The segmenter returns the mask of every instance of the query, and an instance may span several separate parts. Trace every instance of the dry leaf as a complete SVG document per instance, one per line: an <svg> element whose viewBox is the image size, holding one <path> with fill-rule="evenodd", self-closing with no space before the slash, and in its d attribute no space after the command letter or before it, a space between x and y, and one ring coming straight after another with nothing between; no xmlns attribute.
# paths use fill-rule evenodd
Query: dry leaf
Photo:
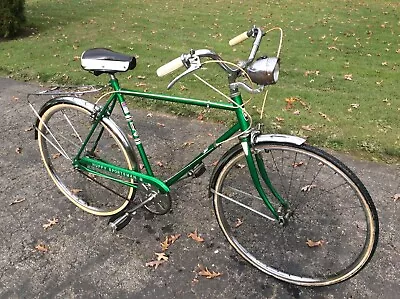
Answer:
<svg viewBox="0 0 400 299"><path fill-rule="evenodd" d="M188 237L193 239L194 240L198 242L204 242L204 239L198 235L197 230L196 228L196 230L188 235Z"/></svg>
<svg viewBox="0 0 400 299"><path fill-rule="evenodd" d="M297 98L293 97L289 97L291 98L286 98L285 101L286 103L285 110L291 110L293 108L293 104L296 102Z"/></svg>
<svg viewBox="0 0 400 299"><path fill-rule="evenodd" d="M400 193L396 194L393 196L394 203L395 202L400 199Z"/></svg>
<svg viewBox="0 0 400 299"><path fill-rule="evenodd" d="M146 79L146 76L139 76L141 75L137 76L138 79Z"/></svg>
<svg viewBox="0 0 400 299"><path fill-rule="evenodd" d="M237 228L243 224L243 219L237 218L236 222L235 223L234 227Z"/></svg>
<svg viewBox="0 0 400 299"><path fill-rule="evenodd" d="M33 126L31 126L27 128L23 131L28 132L33 130Z"/></svg>
<svg viewBox="0 0 400 299"><path fill-rule="evenodd" d="M284 120L284 118L280 117L275 117L276 121L281 122L285 121Z"/></svg>
<svg viewBox="0 0 400 299"><path fill-rule="evenodd" d="M41 243L39 243L39 244L35 246L35 250L36 249L41 252L48 252L49 249L48 248L45 244Z"/></svg>
<svg viewBox="0 0 400 299"><path fill-rule="evenodd" d="M204 115L203 114L199 114L197 117L198 120L203 120L204 119Z"/></svg>
<svg viewBox="0 0 400 299"><path fill-rule="evenodd" d="M307 126L302 126L301 128L306 131L311 131L315 130L315 128L309 125L305 125Z"/></svg>
<svg viewBox="0 0 400 299"><path fill-rule="evenodd" d="M52 157L54 159L56 159L60 157L61 155L62 154L58 152L58 153L53 154Z"/></svg>
<svg viewBox="0 0 400 299"><path fill-rule="evenodd" d="M315 247L319 247L324 245L325 243L325 241L323 240L315 241L311 241L313 240L308 239L306 243L310 248Z"/></svg>
<svg viewBox="0 0 400 299"><path fill-rule="evenodd" d="M329 117L325 114L321 112L319 112L319 115L328 121L331 121Z"/></svg>
<svg viewBox="0 0 400 299"><path fill-rule="evenodd" d="M198 266L200 270L198 273L198 274L207 278L208 279L212 279L218 277L222 275L220 272L210 271L206 266L205 269L202 265L198 265Z"/></svg>
<svg viewBox="0 0 400 299"><path fill-rule="evenodd" d="M17 199L12 202L9 204L10 206L16 204L20 203L26 200L27 199L23 198L21 199Z"/></svg>
<svg viewBox="0 0 400 299"><path fill-rule="evenodd" d="M236 166L237 168L241 169L245 168L246 165L244 164L237 163Z"/></svg>
<svg viewBox="0 0 400 299"><path fill-rule="evenodd" d="M43 228L46 229L47 229L54 225L58 223L58 219L54 218L52 219L48 219L48 223L44 224L43 223Z"/></svg>
<svg viewBox="0 0 400 299"><path fill-rule="evenodd" d="M360 105L361 104L355 103L354 103L350 105L352 108L358 109Z"/></svg>
<svg viewBox="0 0 400 299"><path fill-rule="evenodd" d="M300 115L300 111L298 110L296 110L292 113L295 115Z"/></svg>
<svg viewBox="0 0 400 299"><path fill-rule="evenodd" d="M187 141L189 142L184 142L182 146L182 148L189 146L195 143L191 141Z"/></svg>
<svg viewBox="0 0 400 299"><path fill-rule="evenodd" d="M75 195L83 191L82 189L71 189L71 192Z"/></svg>
<svg viewBox="0 0 400 299"><path fill-rule="evenodd" d="M160 167L163 167L164 166L162 162L161 161L157 161L157 165Z"/></svg>
<svg viewBox="0 0 400 299"><path fill-rule="evenodd" d="M22 152L22 148L21 147L17 147L15 151L16 153L21 154Z"/></svg>
<svg viewBox="0 0 400 299"><path fill-rule="evenodd" d="M166 240L160 243L161 246L163 251L166 251L172 243L169 242L168 236L164 239Z"/></svg>
<svg viewBox="0 0 400 299"><path fill-rule="evenodd" d="M174 235L166 236L165 241L160 243L161 246L163 251L166 251L169 247L172 244L178 239L180 238L181 234L176 234Z"/></svg>
<svg viewBox="0 0 400 299"><path fill-rule="evenodd" d="M305 163L302 161L298 162L296 162L291 165L295 168L296 168L301 166Z"/></svg>
<svg viewBox="0 0 400 299"><path fill-rule="evenodd" d="M153 117L153 114L151 113L149 113L145 116L148 117Z"/></svg>
<svg viewBox="0 0 400 299"><path fill-rule="evenodd" d="M168 256L165 256L167 255L163 252L161 253L155 253L155 254L157 257L157 261L162 261L160 260L167 261L168 261Z"/></svg>
<svg viewBox="0 0 400 299"><path fill-rule="evenodd" d="M312 184L311 185L307 185L301 188L301 191L306 192L312 191L310 190L316 187L316 185Z"/></svg>
<svg viewBox="0 0 400 299"><path fill-rule="evenodd" d="M352 81L352 74L345 74L344 77L345 81L346 80Z"/></svg>
<svg viewBox="0 0 400 299"><path fill-rule="evenodd" d="M159 265L163 264L166 261L164 260L155 260L148 262L144 265L150 267L155 267L153 268L157 269Z"/></svg>
<svg viewBox="0 0 400 299"><path fill-rule="evenodd" d="M165 127L165 124L161 123L157 123L158 126L161 127Z"/></svg>

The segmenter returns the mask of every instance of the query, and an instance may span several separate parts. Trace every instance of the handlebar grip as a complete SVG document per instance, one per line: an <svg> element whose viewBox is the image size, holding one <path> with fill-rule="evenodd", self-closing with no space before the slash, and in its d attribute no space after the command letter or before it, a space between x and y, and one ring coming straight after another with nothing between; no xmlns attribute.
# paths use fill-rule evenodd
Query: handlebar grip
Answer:
<svg viewBox="0 0 400 299"><path fill-rule="evenodd" d="M233 46L242 42L248 38L249 38L248 32L247 31L233 38L229 41L229 45L232 46Z"/></svg>
<svg viewBox="0 0 400 299"><path fill-rule="evenodd" d="M183 66L185 66L184 65L180 57L177 58L158 68L157 71L156 70L158 76L161 77L170 73Z"/></svg>

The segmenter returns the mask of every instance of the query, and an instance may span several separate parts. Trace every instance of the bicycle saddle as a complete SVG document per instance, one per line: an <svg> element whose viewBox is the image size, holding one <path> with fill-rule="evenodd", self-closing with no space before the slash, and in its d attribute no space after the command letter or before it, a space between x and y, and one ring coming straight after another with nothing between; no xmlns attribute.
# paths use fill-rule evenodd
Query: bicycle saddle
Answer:
<svg viewBox="0 0 400 299"><path fill-rule="evenodd" d="M125 72L129 70L133 70L136 66L136 60L134 56L129 56L124 54L118 53L108 49L102 48L94 48L86 51L82 53L81 58L81 64L82 68L88 71L93 72L96 76L100 75L104 73L113 74L117 72Z"/></svg>

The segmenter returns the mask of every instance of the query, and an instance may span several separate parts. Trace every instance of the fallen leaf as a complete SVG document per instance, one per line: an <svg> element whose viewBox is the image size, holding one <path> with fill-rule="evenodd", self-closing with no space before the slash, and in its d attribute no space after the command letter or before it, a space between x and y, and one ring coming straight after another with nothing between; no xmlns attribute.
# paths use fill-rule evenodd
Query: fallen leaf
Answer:
<svg viewBox="0 0 400 299"><path fill-rule="evenodd" d="M309 184L311 185L307 185L301 188L301 191L305 192L309 192L310 191L317 186L313 184Z"/></svg>
<svg viewBox="0 0 400 299"><path fill-rule="evenodd" d="M150 267L154 267L156 270L158 267L158 266L166 262L164 261L166 260L155 260L148 262L144 265Z"/></svg>
<svg viewBox="0 0 400 299"><path fill-rule="evenodd" d="M358 109L360 105L361 104L355 103L354 103L350 105L352 108Z"/></svg>
<svg viewBox="0 0 400 299"><path fill-rule="evenodd" d="M61 155L62 154L58 152L58 153L53 154L52 157L54 159L56 159L60 157Z"/></svg>
<svg viewBox="0 0 400 299"><path fill-rule="evenodd" d="M145 116L149 117L153 117L153 114L151 113L149 113Z"/></svg>
<svg viewBox="0 0 400 299"><path fill-rule="evenodd" d="M324 245L325 243L325 241L323 240L315 241L311 241L313 240L308 239L306 243L310 248L315 247L319 247Z"/></svg>
<svg viewBox="0 0 400 299"><path fill-rule="evenodd" d="M291 98L286 98L285 101L286 103L285 110L291 110L293 108L293 104L296 102L297 98L293 97L289 97Z"/></svg>
<svg viewBox="0 0 400 299"><path fill-rule="evenodd" d="M298 162L296 162L291 165L295 168L296 168L301 166L305 163L302 161Z"/></svg>
<svg viewBox="0 0 400 299"><path fill-rule="evenodd" d="M295 115L300 115L300 111L298 110L296 110L292 113Z"/></svg>
<svg viewBox="0 0 400 299"><path fill-rule="evenodd" d="M163 251L166 251L169 247L172 244L178 239L180 238L181 234L176 234L174 235L166 236L165 240L159 244L161 245Z"/></svg>
<svg viewBox="0 0 400 299"><path fill-rule="evenodd" d="M83 191L82 189L71 189L71 192L75 195Z"/></svg>
<svg viewBox="0 0 400 299"><path fill-rule="evenodd" d="M157 260L159 261L164 260L162 261L166 261L168 260L168 256L165 256L167 255L163 252L161 253L155 253L156 257L157 255Z"/></svg>
<svg viewBox="0 0 400 299"><path fill-rule="evenodd" d="M344 77L345 81L346 80L352 81L352 74L345 74Z"/></svg>
<svg viewBox="0 0 400 299"><path fill-rule="evenodd" d="M309 131L313 131L315 128L310 125L308 125L300 127L304 130Z"/></svg>
<svg viewBox="0 0 400 299"><path fill-rule="evenodd" d="M158 126L161 127L165 127L165 124L161 123L157 123Z"/></svg>
<svg viewBox="0 0 400 299"><path fill-rule="evenodd" d="M393 196L394 203L395 202L400 199L400 193L396 194Z"/></svg>
<svg viewBox="0 0 400 299"><path fill-rule="evenodd" d="M146 79L146 76L142 76L140 75L136 77L139 79Z"/></svg>
<svg viewBox="0 0 400 299"><path fill-rule="evenodd" d="M189 146L195 143L191 141L187 141L189 142L184 142L182 146L182 148Z"/></svg>
<svg viewBox="0 0 400 299"><path fill-rule="evenodd" d="M204 119L204 115L203 114L199 114L197 117L198 120L203 120Z"/></svg>
<svg viewBox="0 0 400 299"><path fill-rule="evenodd" d="M276 121L281 122L285 121L284 120L284 118L280 117L275 117Z"/></svg>
<svg viewBox="0 0 400 299"><path fill-rule="evenodd" d="M17 147L15 151L16 153L21 154L22 152L22 148L21 147Z"/></svg>
<svg viewBox="0 0 400 299"><path fill-rule="evenodd" d="M57 224L58 223L58 219L54 218L52 219L48 219L48 223L44 224L43 223L43 228L46 229L50 228L52 226Z"/></svg>
<svg viewBox="0 0 400 299"><path fill-rule="evenodd" d="M160 167L163 167L164 166L162 162L161 161L157 161L157 165Z"/></svg>
<svg viewBox="0 0 400 299"><path fill-rule="evenodd" d="M241 169L245 168L246 165L244 164L237 163L236 166L237 168Z"/></svg>
<svg viewBox="0 0 400 299"><path fill-rule="evenodd" d="M319 112L319 115L328 121L331 121L329 117L325 114L321 112Z"/></svg>
<svg viewBox="0 0 400 299"><path fill-rule="evenodd" d="M33 130L33 126L31 126L27 128L23 131L28 132Z"/></svg>
<svg viewBox="0 0 400 299"><path fill-rule="evenodd" d="M200 272L199 270L198 274L207 278L208 279L212 279L218 277L222 275L220 272L210 271L206 266L205 269L202 265L198 265Z"/></svg>
<svg viewBox="0 0 400 299"><path fill-rule="evenodd" d="M198 235L197 228L196 230L188 235L188 237L193 239L194 240L198 242L204 242L204 239Z"/></svg>
<svg viewBox="0 0 400 299"><path fill-rule="evenodd" d="M243 219L237 218L236 222L235 223L234 227L237 228L243 224Z"/></svg>
<svg viewBox="0 0 400 299"><path fill-rule="evenodd" d="M49 251L48 247L44 244L42 243L40 243L36 245L35 248L36 249L41 252L47 252Z"/></svg>
<svg viewBox="0 0 400 299"><path fill-rule="evenodd" d="M16 204L20 203L26 200L25 198L20 198L22 199L17 199L12 202L9 204L10 206Z"/></svg>

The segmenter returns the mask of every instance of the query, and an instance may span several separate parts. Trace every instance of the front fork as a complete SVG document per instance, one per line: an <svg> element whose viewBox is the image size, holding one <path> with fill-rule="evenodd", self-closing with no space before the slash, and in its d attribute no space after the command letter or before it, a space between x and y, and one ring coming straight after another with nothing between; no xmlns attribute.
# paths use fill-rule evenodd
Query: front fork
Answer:
<svg viewBox="0 0 400 299"><path fill-rule="evenodd" d="M287 203L273 186L269 178L263 161L260 153L253 149L251 145L250 138L245 136L241 141L241 143L249 169L250 174L254 185L260 196L269 210L270 210L276 220L282 225L285 223L285 215L288 208L288 204ZM258 174L259 172L263 181L267 186L273 195L277 198L281 205L283 209L283 213L277 211L268 198L261 184L260 179ZM256 159L252 158L254 153L255 158Z"/></svg>

